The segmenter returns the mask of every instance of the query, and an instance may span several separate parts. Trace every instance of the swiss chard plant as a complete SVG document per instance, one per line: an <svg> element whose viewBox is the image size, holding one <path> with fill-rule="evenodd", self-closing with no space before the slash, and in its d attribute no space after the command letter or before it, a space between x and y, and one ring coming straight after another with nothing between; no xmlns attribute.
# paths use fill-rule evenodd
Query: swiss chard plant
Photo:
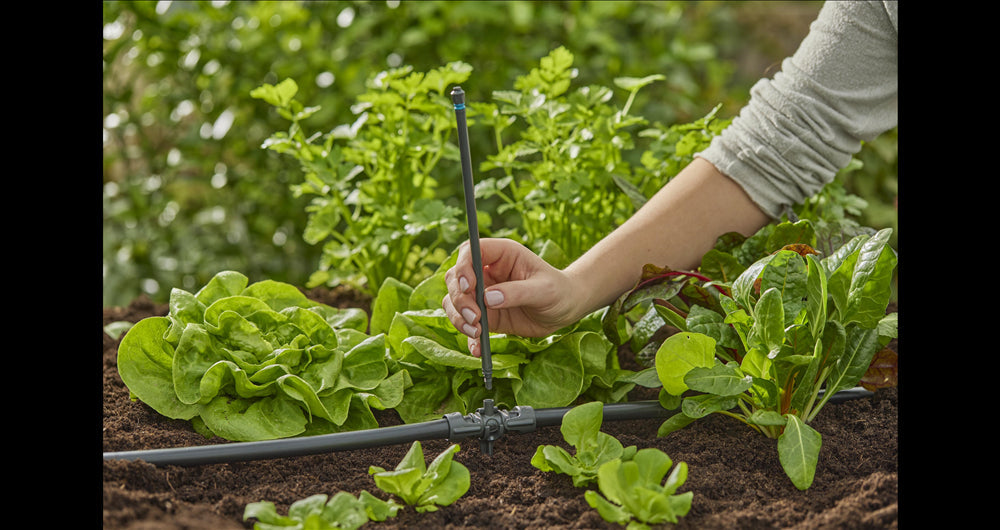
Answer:
<svg viewBox="0 0 1000 530"><path fill-rule="evenodd" d="M454 460L454 455L460 451L460 445L452 444L436 457L429 466L425 462L422 447L419 441L414 441L404 457L392 471L378 466L370 466L369 472L373 477L378 488L397 497L420 513L437 511L439 507L452 504L468 491L470 484L470 473L464 465Z"/></svg>
<svg viewBox="0 0 1000 530"><path fill-rule="evenodd" d="M310 300L293 285L267 280L249 284L247 276L234 271L222 271L195 293L176 288L171 291L168 316L145 318L129 329L118 347L117 369L133 400L138 399L166 417L191 421L195 429L207 436L216 435L229 440L250 441L378 427L372 410L398 406L409 381L405 371L395 370L386 357L386 336L367 334L368 318L362 309L338 309Z"/></svg>
<svg viewBox="0 0 1000 530"><path fill-rule="evenodd" d="M263 501L247 504L244 510L243 520L256 519L253 530L356 530L370 521L384 521L391 517L395 517L401 506L390 499L386 501L378 498L363 489L357 497L345 491L338 492L332 496L318 494L295 501L290 506L287 515L279 515L273 502Z"/></svg>
<svg viewBox="0 0 1000 530"><path fill-rule="evenodd" d="M757 260L723 284L712 304L692 304L683 315L673 304L654 304L654 310L682 330L663 341L655 355L655 368L663 387L659 398L664 407L681 410L663 423L658 433L663 436L709 414L718 413L736 418L766 436L777 439L777 449L783 469L796 487L805 490L813 483L822 437L809 424L834 394L860 384L878 352L896 333L895 314L886 315L897 256L888 244L891 228L869 235L859 234L827 256L819 257L806 230L807 243L789 244ZM808 229L808 223L787 224L782 230Z"/></svg>
<svg viewBox="0 0 1000 530"><path fill-rule="evenodd" d="M394 408L406 423L436 419L448 412L471 413L481 406L484 398L493 398L498 406L528 405L537 408L564 407L581 399L619 403L638 382L635 372L620 367L615 350L600 329L599 312L546 337L538 339L495 333L490 336L493 368L493 390L487 391L482 382L481 359L470 356L466 336L455 329L441 307L441 301L447 292L443 275L458 255L454 251L437 272L414 288L393 279L386 280L379 290L372 308L371 333L386 334L390 357L410 378L412 385L407 387L404 399Z"/></svg>
<svg viewBox="0 0 1000 530"><path fill-rule="evenodd" d="M632 165L625 155L635 146L630 129L647 124L641 116L630 114L632 102L640 89L665 77L661 75L615 79L614 84L628 95L623 106L610 103L616 94L612 88L598 85L577 87L571 91L574 57L565 47L558 47L540 61L539 66L515 80L513 90L493 91L494 104L479 105L479 121L493 128L498 150L480 165L485 176L500 170L502 176L485 178L477 186L477 195L486 201L496 196L501 202L496 208L498 216L516 212L517 229L528 244L536 247L550 239L572 260L629 217L646 198L636 186Z"/></svg>
<svg viewBox="0 0 1000 530"><path fill-rule="evenodd" d="M604 520L624 525L630 530L645 530L656 524L675 523L690 511L694 492L675 493L687 479L687 464L681 461L670 471L673 461L665 452L655 448L646 448L637 451L631 459L612 459L601 465L597 473L597 482L600 492L589 490L585 492L585 499L589 505L597 510Z"/></svg>
<svg viewBox="0 0 1000 530"><path fill-rule="evenodd" d="M296 159L304 175L302 182L292 186L295 196L311 196L304 238L310 244L324 244L321 262L306 286L351 284L372 294L388 276L413 285L431 273L447 254L446 250L463 236L462 212L455 186L440 186L438 164L442 159L458 160L456 145L450 141L456 125L452 106L446 92L469 77L472 67L459 61L425 72L415 72L408 66L380 72L367 82L368 91L358 96L353 108L357 119L326 132L308 133L305 122L319 108L307 107L295 99L297 85L289 78L276 85L263 84L251 93L275 107L279 114L291 122L288 131L274 133L263 147Z"/></svg>
<svg viewBox="0 0 1000 530"><path fill-rule="evenodd" d="M572 454L562 447L555 445L539 445L531 461L532 466L546 472L554 472L569 475L575 487L583 487L597 481L598 469L604 464L612 460L629 460L636 452L636 446L624 447L618 439L600 430L603 420L603 403L591 402L573 407L563 416L560 428L564 440L576 450Z"/></svg>

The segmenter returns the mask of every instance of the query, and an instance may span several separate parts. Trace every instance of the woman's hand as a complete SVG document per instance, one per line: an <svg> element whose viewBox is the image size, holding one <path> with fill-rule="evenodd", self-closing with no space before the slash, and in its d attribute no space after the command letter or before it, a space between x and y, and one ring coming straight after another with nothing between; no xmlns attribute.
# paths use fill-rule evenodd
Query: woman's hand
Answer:
<svg viewBox="0 0 1000 530"><path fill-rule="evenodd" d="M566 274L552 266L523 245L508 239L485 238L480 241L483 267L484 295L490 332L507 333L528 337L542 337L575 322L579 317L578 289ZM476 302L476 280L469 243L465 242L460 247L455 266L446 272L445 277L448 293L441 303L454 327L469 336L469 349L475 357L480 356L479 338L482 328L480 324L480 310Z"/></svg>

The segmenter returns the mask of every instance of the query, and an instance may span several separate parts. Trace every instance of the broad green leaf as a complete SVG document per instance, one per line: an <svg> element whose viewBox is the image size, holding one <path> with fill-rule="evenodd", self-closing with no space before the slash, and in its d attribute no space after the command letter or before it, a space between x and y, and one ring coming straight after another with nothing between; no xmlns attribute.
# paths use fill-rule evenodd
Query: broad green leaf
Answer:
<svg viewBox="0 0 1000 530"><path fill-rule="evenodd" d="M391 277L386 279L380 287L372 304L372 310L370 334L388 333L391 322L397 313L401 313L409 309L408 302L414 288Z"/></svg>
<svg viewBox="0 0 1000 530"><path fill-rule="evenodd" d="M695 367L709 367L714 366L715 340L703 334L687 332L681 332L668 337L657 351L655 363L657 374L664 388L668 393L679 396L689 388L684 382L684 378L688 371Z"/></svg>
<svg viewBox="0 0 1000 530"><path fill-rule="evenodd" d="M405 456L391 472L379 466L370 466L369 474L373 475L377 487L385 492L398 496L407 504L414 507L417 512L436 511L438 506L449 505L466 493L470 485L470 476L467 468L452 459L460 448L454 443L437 456L429 466L425 464L422 447L419 441L414 441Z"/></svg>
<svg viewBox="0 0 1000 530"><path fill-rule="evenodd" d="M773 255L769 255L751 264L732 284L733 298L737 303L740 308L750 312L754 306L752 302L754 296L755 284L757 279L770 260L773 259Z"/></svg>
<svg viewBox="0 0 1000 530"><path fill-rule="evenodd" d="M858 251L858 259L855 266L847 295L847 309L841 321L845 324L854 321L867 328L876 327L878 323L885 315L885 309L892 294L892 278L897 259L893 250L888 244L892 229L883 229L864 243Z"/></svg>
<svg viewBox="0 0 1000 530"><path fill-rule="evenodd" d="M750 375L743 375L732 366L721 364L716 364L710 368L694 367L684 376L684 383L692 390L720 396L736 396L748 390L752 384L752 379Z"/></svg>
<svg viewBox="0 0 1000 530"><path fill-rule="evenodd" d="M816 233L811 221L804 219L794 223L786 222L778 223L771 232L768 233L764 249L768 253L773 253L788 245L804 244L812 248L816 248Z"/></svg>
<svg viewBox="0 0 1000 530"><path fill-rule="evenodd" d="M174 391L172 366L174 354L174 347L161 339L170 324L168 317L150 317L137 322L126 334L119 345L117 361L118 372L131 394L168 418L189 420L198 414L199 406L181 402Z"/></svg>
<svg viewBox="0 0 1000 530"><path fill-rule="evenodd" d="M579 450L596 445L597 441L597 434L600 430L603 420L603 404L599 402L592 402L576 406L565 413L561 421L560 431L565 441Z"/></svg>
<svg viewBox="0 0 1000 530"><path fill-rule="evenodd" d="M813 255L807 255L806 259L808 268L806 314L813 338L818 340L827 320L828 293L826 272L817 258Z"/></svg>
<svg viewBox="0 0 1000 530"><path fill-rule="evenodd" d="M249 279L241 273L234 271L222 271L213 276L206 285L195 294L196 298L207 307L219 299L239 295L246 287Z"/></svg>
<svg viewBox="0 0 1000 530"><path fill-rule="evenodd" d="M296 287L287 283L270 280L263 280L248 286L240 295L258 299L266 303L274 310L279 312L287 308L308 308L318 303L310 300Z"/></svg>
<svg viewBox="0 0 1000 530"><path fill-rule="evenodd" d="M746 270L745 266L741 264L737 258L731 254L715 249L711 249L703 255L699 271L711 278L718 281L726 283L730 283Z"/></svg>
<svg viewBox="0 0 1000 530"><path fill-rule="evenodd" d="M772 287L762 293L754 309L754 323L752 329L752 338L748 338L751 347L759 347L767 352L768 358L773 359L778 355L785 338L785 316L780 290Z"/></svg>
<svg viewBox="0 0 1000 530"><path fill-rule="evenodd" d="M568 406L578 397L583 389L584 367L579 352L572 351L564 344L556 342L553 346L535 354L529 363L524 366L521 373L522 380L520 385L515 385L515 394L518 404L531 406L537 408L551 408Z"/></svg>
<svg viewBox="0 0 1000 530"><path fill-rule="evenodd" d="M803 422L795 415L785 414L787 421L784 431L778 438L777 445L780 463L795 487L802 491L809 488L813 481L822 440L821 434Z"/></svg>
<svg viewBox="0 0 1000 530"><path fill-rule="evenodd" d="M847 330L847 339L843 354L839 356L834 363L824 391L831 395L842 390L854 387L861 379L868 368L875 353L878 349L878 335L875 329L864 329L852 324Z"/></svg>
<svg viewBox="0 0 1000 530"><path fill-rule="evenodd" d="M788 250L783 250L776 252L761 273L761 293L773 288L779 291L782 302L784 317L784 326L789 325L804 307L807 294L808 269L805 259L796 252Z"/></svg>
<svg viewBox="0 0 1000 530"><path fill-rule="evenodd" d="M722 347L737 349L743 344L735 328L725 321L725 316L717 312L695 304L691 309L685 322L687 330L707 335L715 339L718 345Z"/></svg>
<svg viewBox="0 0 1000 530"><path fill-rule="evenodd" d="M218 396L202 408L201 416L207 426L215 435L231 440L252 441L274 439L295 436L303 432L308 421L303 410L290 399L276 396L253 400L236 399L226 396Z"/></svg>
<svg viewBox="0 0 1000 530"><path fill-rule="evenodd" d="M206 306L197 297L190 293L180 289L175 288L171 290L169 300L169 315L174 319L184 324L191 323L203 323Z"/></svg>
<svg viewBox="0 0 1000 530"><path fill-rule="evenodd" d="M705 394L684 398L681 405L681 411L684 416L697 419L708 415L712 413L730 410L734 408L738 405L738 396L718 396Z"/></svg>

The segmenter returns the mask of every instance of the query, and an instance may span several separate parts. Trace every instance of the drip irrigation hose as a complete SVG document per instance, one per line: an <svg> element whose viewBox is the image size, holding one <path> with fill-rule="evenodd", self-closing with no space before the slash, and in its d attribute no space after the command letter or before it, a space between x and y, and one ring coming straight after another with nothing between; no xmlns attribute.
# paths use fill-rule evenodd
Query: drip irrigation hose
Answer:
<svg viewBox="0 0 1000 530"><path fill-rule="evenodd" d="M472 437L479 437L482 452L492 455L493 443L507 432L532 432L539 427L560 425L563 417L572 407L537 409L527 406L516 406L509 411L494 408L492 399L485 399L483 407L470 414L450 413L441 419L418 423L305 437L187 447L113 452L103 452L103 460L141 460L157 466L172 465L186 466L302 456L407 443L415 441L445 439L455 441ZM656 400L648 400L604 405L603 418L607 421L665 418L676 412L662 408ZM831 397L829 402L834 403L870 396L874 393L859 387L842 391Z"/></svg>

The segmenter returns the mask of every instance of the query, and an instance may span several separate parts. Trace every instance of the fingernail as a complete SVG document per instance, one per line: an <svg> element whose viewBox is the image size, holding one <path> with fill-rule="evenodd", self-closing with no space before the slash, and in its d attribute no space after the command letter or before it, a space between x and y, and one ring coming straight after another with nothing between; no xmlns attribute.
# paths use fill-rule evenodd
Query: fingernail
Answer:
<svg viewBox="0 0 1000 530"><path fill-rule="evenodd" d="M469 336L475 338L478 332L477 328L474 327L466 323L463 327L465 334Z"/></svg>
<svg viewBox="0 0 1000 530"><path fill-rule="evenodd" d="M504 299L503 294L499 291L490 291L485 293L484 297L485 301L488 306L495 306L503 303Z"/></svg>
<svg viewBox="0 0 1000 530"><path fill-rule="evenodd" d="M470 354L475 357L480 357L479 347L478 343L475 339L469 338L467 343Z"/></svg>
<svg viewBox="0 0 1000 530"><path fill-rule="evenodd" d="M469 323L475 322L476 318L475 313L471 309L467 308L462 308L461 312L465 320Z"/></svg>
<svg viewBox="0 0 1000 530"><path fill-rule="evenodd" d="M469 284L467 280L463 277L460 277L459 281L461 292L466 292L469 288Z"/></svg>

